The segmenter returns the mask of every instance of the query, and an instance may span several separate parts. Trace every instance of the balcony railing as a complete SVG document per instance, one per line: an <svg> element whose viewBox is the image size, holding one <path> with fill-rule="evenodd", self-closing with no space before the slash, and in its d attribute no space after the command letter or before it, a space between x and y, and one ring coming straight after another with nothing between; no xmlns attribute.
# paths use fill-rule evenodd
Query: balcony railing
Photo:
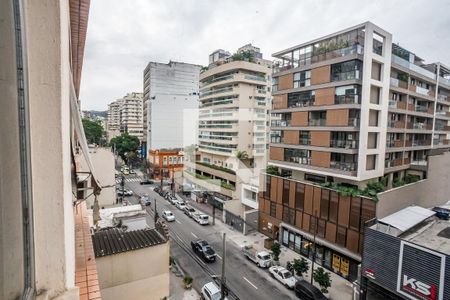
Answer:
<svg viewBox="0 0 450 300"><path fill-rule="evenodd" d="M415 105L415 111L418 112L426 112L428 111L428 107L421 105Z"/></svg>
<svg viewBox="0 0 450 300"><path fill-rule="evenodd" d="M431 124L422 123L418 122L414 122L416 123L413 123L413 129L418 129L429 130L433 129L431 127Z"/></svg>
<svg viewBox="0 0 450 300"><path fill-rule="evenodd" d="M273 136L270 138L270 142L273 143L284 143L284 141L283 137L279 136Z"/></svg>
<svg viewBox="0 0 450 300"><path fill-rule="evenodd" d="M360 96L358 95L335 95L335 104L360 104Z"/></svg>
<svg viewBox="0 0 450 300"><path fill-rule="evenodd" d="M431 145L431 140L413 140L412 142L412 146L427 146Z"/></svg>
<svg viewBox="0 0 450 300"><path fill-rule="evenodd" d="M440 139L434 139L433 141L433 145L449 145L449 141L450 141L449 139L438 140Z"/></svg>
<svg viewBox="0 0 450 300"><path fill-rule="evenodd" d="M332 81L342 81L349 80L360 79L360 72L359 70L355 70L353 71L345 72L334 74L332 74Z"/></svg>
<svg viewBox="0 0 450 300"><path fill-rule="evenodd" d="M326 126L326 119L312 119L308 121L308 125L311 126Z"/></svg>
<svg viewBox="0 0 450 300"><path fill-rule="evenodd" d="M272 120L271 123L271 127L285 127L290 126L291 120Z"/></svg>
<svg viewBox="0 0 450 300"><path fill-rule="evenodd" d="M296 107L304 107L313 106L315 104L315 100L316 99L312 98L308 100L297 101L289 103L288 102L288 106L289 108Z"/></svg>
<svg viewBox="0 0 450 300"><path fill-rule="evenodd" d="M288 157L287 156L286 161L294 163L296 163L304 165L311 165L311 158L309 157L303 157L291 156L293 157Z"/></svg>
<svg viewBox="0 0 450 300"><path fill-rule="evenodd" d="M358 148L358 141L354 140L331 140L330 143L330 147L337 148L354 149Z"/></svg>
<svg viewBox="0 0 450 300"><path fill-rule="evenodd" d="M450 79L442 78L444 77L439 77L439 82L443 83L449 86L450 86Z"/></svg>
<svg viewBox="0 0 450 300"><path fill-rule="evenodd" d="M408 83L404 81L394 78L390 78L390 84L395 87L398 87L406 89L408 88Z"/></svg>
<svg viewBox="0 0 450 300"><path fill-rule="evenodd" d="M404 163L403 162L402 158L396 158L398 159L385 160L385 167L388 168L399 166L400 166Z"/></svg>
<svg viewBox="0 0 450 300"><path fill-rule="evenodd" d="M403 121L395 120L389 120L388 123L388 127L393 128L398 128L400 129L405 127L405 123Z"/></svg>
<svg viewBox="0 0 450 300"><path fill-rule="evenodd" d="M224 87L226 88L215 89L203 92L200 93L200 97L204 97L215 94L227 92L233 91L233 87Z"/></svg>
<svg viewBox="0 0 450 300"><path fill-rule="evenodd" d="M222 81L232 79L234 78L234 74L230 74L232 75L228 75L217 77L213 79L207 81L203 81L201 84L202 87L210 84L213 83Z"/></svg>
<svg viewBox="0 0 450 300"><path fill-rule="evenodd" d="M330 164L330 168L337 169L345 171L351 171L349 172L357 171L357 163L353 163L341 162L331 161Z"/></svg>
<svg viewBox="0 0 450 300"><path fill-rule="evenodd" d="M427 70L406 60L395 55L392 55L392 62L393 62L411 70L412 70L422 75L432 79L434 80L436 79L436 75L434 73Z"/></svg>
<svg viewBox="0 0 450 300"><path fill-rule="evenodd" d="M421 159L418 159L414 160L410 163L413 165L426 166L427 164L427 160Z"/></svg>
<svg viewBox="0 0 450 300"><path fill-rule="evenodd" d="M232 99L223 99L214 101L206 102L200 104L200 108L202 108L206 107L220 105L231 104L234 102L232 101L237 101L237 99L230 98Z"/></svg>
<svg viewBox="0 0 450 300"><path fill-rule="evenodd" d="M448 96L446 95L439 94L437 98L439 99L437 100L448 102Z"/></svg>
<svg viewBox="0 0 450 300"><path fill-rule="evenodd" d="M355 117L351 118L353 117L350 117L348 122L348 126L354 127L358 127L359 125L360 119Z"/></svg>
<svg viewBox="0 0 450 300"><path fill-rule="evenodd" d="M302 145L310 145L311 143L311 139L309 138L300 138L299 140L299 144Z"/></svg>
<svg viewBox="0 0 450 300"><path fill-rule="evenodd" d="M265 77L254 75L248 75L248 74L244 76L245 79L259 81L264 82L266 81Z"/></svg>

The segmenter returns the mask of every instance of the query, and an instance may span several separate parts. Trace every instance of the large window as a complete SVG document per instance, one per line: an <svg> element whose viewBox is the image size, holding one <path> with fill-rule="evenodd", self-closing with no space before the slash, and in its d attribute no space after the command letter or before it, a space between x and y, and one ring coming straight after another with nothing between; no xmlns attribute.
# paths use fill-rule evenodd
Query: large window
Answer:
<svg viewBox="0 0 450 300"><path fill-rule="evenodd" d="M310 156L311 158L311 152L310 150L300 149L295 149L285 148L284 155L285 161L302 164L309 165L311 161Z"/></svg>
<svg viewBox="0 0 450 300"><path fill-rule="evenodd" d="M311 64L312 50L312 46L308 46L301 48L293 51L293 56L294 68L301 66L307 65Z"/></svg>
<svg viewBox="0 0 450 300"><path fill-rule="evenodd" d="M304 203L304 184L298 183L296 183L296 187L295 202L295 207L303 211Z"/></svg>
<svg viewBox="0 0 450 300"><path fill-rule="evenodd" d="M283 184L283 188L282 201L284 205L288 205L289 203L289 191L290 181L288 180L284 180Z"/></svg>
<svg viewBox="0 0 450 300"><path fill-rule="evenodd" d="M293 78L293 87L296 88L301 87L305 87L310 86L311 72L312 71L308 70L306 71L305 71L294 73Z"/></svg>
<svg viewBox="0 0 450 300"><path fill-rule="evenodd" d="M272 77L272 91L274 92L278 91L279 85L279 78L277 77Z"/></svg>
<svg viewBox="0 0 450 300"><path fill-rule="evenodd" d="M344 86L336 87L335 94L335 104L360 104L361 102L360 96L361 94L361 87L358 85L347 85L349 86Z"/></svg>
<svg viewBox="0 0 450 300"><path fill-rule="evenodd" d="M310 106L314 105L315 99L315 91L305 91L303 92L289 93L288 96L288 107L303 107Z"/></svg>
<svg viewBox="0 0 450 300"><path fill-rule="evenodd" d="M341 81L348 80L359 79L361 78L362 68L362 62L358 60L352 60L354 61L349 61L332 65L331 68L331 80L334 81Z"/></svg>

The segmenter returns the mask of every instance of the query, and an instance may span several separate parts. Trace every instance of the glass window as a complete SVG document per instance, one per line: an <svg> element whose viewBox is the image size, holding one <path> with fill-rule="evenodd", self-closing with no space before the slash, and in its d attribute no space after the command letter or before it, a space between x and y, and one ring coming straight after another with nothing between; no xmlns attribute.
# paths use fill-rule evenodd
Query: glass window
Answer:
<svg viewBox="0 0 450 300"><path fill-rule="evenodd" d="M308 257L309 255L309 251L312 245L312 242L307 240L308 239L303 238L301 242L301 254L302 254Z"/></svg>
<svg viewBox="0 0 450 300"><path fill-rule="evenodd" d="M321 219L328 220L329 201L330 190L323 189L321 195L320 214Z"/></svg>
<svg viewBox="0 0 450 300"><path fill-rule="evenodd" d="M303 211L304 201L304 184L298 183L296 183L296 188L295 203L295 207Z"/></svg>
<svg viewBox="0 0 450 300"><path fill-rule="evenodd" d="M325 228L326 224L325 220L320 220L319 218L318 223L317 235L320 237L325 237Z"/></svg>
<svg viewBox="0 0 450 300"><path fill-rule="evenodd" d="M300 253L301 243L301 236L298 234L296 234L295 239L295 246L294 248L295 252Z"/></svg>
<svg viewBox="0 0 450 300"><path fill-rule="evenodd" d="M271 202L270 205L270 216L272 217L276 217L276 204L273 202Z"/></svg>
<svg viewBox="0 0 450 300"><path fill-rule="evenodd" d="M303 71L295 73L294 72L293 81L294 81L293 84L294 88L311 86L310 85L311 71L309 70L305 71Z"/></svg>
<svg viewBox="0 0 450 300"><path fill-rule="evenodd" d="M362 69L362 64L360 61L354 60L353 61L349 61L332 65L331 68L331 80L334 81L340 81L347 80L360 79L360 77Z"/></svg>
<svg viewBox="0 0 450 300"><path fill-rule="evenodd" d="M337 193L338 192L332 191L330 193L330 197L329 216L329 220L334 223L337 223L338 205L338 201L339 197Z"/></svg>
<svg viewBox="0 0 450 300"><path fill-rule="evenodd" d="M278 91L279 79L278 77L273 77L272 80L272 91L274 92Z"/></svg>
<svg viewBox="0 0 450 300"><path fill-rule="evenodd" d="M284 180L283 183L283 188L282 201L285 206L289 205L289 193L290 181L288 180Z"/></svg>
<svg viewBox="0 0 450 300"><path fill-rule="evenodd" d="M337 232L336 241L337 244L342 246L345 247L346 243L346 228L344 227L338 226Z"/></svg>
<svg viewBox="0 0 450 300"><path fill-rule="evenodd" d="M289 222L291 225L295 225L295 218L296 214L295 209L289 209Z"/></svg>
<svg viewBox="0 0 450 300"><path fill-rule="evenodd" d="M283 229L283 237L282 242L284 246L288 246L289 231L285 229Z"/></svg>
<svg viewBox="0 0 450 300"><path fill-rule="evenodd" d="M335 93L335 104L360 104L361 87L358 85L350 85L346 86L341 86L336 88Z"/></svg>
<svg viewBox="0 0 450 300"><path fill-rule="evenodd" d="M282 218L283 222L289 223L289 208L287 206L283 206Z"/></svg>
<svg viewBox="0 0 450 300"><path fill-rule="evenodd" d="M331 256L332 258L331 250L327 249L325 249L324 256L324 267L325 267L329 269L331 269Z"/></svg>

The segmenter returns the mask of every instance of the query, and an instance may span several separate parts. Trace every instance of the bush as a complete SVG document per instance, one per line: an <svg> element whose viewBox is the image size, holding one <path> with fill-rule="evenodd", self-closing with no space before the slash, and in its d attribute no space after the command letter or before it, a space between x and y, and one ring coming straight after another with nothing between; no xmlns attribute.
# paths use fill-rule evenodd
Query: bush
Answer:
<svg viewBox="0 0 450 300"><path fill-rule="evenodd" d="M330 277L330 273L325 271L322 267L320 267L313 271L313 279L318 283L321 288L321 291L324 293L328 293L328 288L331 287L331 283L332 281Z"/></svg>
<svg viewBox="0 0 450 300"><path fill-rule="evenodd" d="M281 253L281 247L279 243L277 242L275 242L271 247L272 254L273 256L273 260L277 262L279 261L279 257Z"/></svg>
<svg viewBox="0 0 450 300"><path fill-rule="evenodd" d="M278 167L277 167L270 165L266 167L266 173L271 175L280 176L281 174L279 172Z"/></svg>
<svg viewBox="0 0 450 300"><path fill-rule="evenodd" d="M189 276L185 276L183 279L183 282L186 289L191 287L193 280L193 278Z"/></svg>
<svg viewBox="0 0 450 300"><path fill-rule="evenodd" d="M293 260L293 264L292 266L297 276L301 276L309 270L309 263L306 259L302 257L301 259L295 259Z"/></svg>

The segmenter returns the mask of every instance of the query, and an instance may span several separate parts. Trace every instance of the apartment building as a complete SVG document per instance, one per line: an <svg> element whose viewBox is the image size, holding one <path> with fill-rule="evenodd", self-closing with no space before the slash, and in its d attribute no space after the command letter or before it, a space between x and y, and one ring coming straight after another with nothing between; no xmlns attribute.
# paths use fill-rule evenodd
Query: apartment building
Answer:
<svg viewBox="0 0 450 300"><path fill-rule="evenodd" d="M426 64L418 55L392 43L392 34L368 22L290 48L273 54L278 60L274 67L273 78L273 113L276 117L271 124L269 164L278 170L265 178L266 191L259 194L260 206L259 230L280 240L283 244L306 256L314 256L318 263L346 278L354 279L361 256L364 222L377 215L376 208L380 204L373 200L374 194L347 193L336 191L336 187L364 190L371 182L379 182L389 189L412 177L418 179L427 177L427 156L432 149L447 150L449 145L450 70L441 63ZM317 235L318 245L316 251L309 249L313 235ZM327 182L333 182L334 189L325 188Z"/></svg>
<svg viewBox="0 0 450 300"><path fill-rule="evenodd" d="M119 99L117 100L112 102L108 104L107 129L106 127L106 131L107 139L108 142L113 138L120 135L120 109L122 101L123 100Z"/></svg>
<svg viewBox="0 0 450 300"><path fill-rule="evenodd" d="M195 144L195 139L197 111L198 107L199 75L201 66L187 63L171 61L167 64L155 62L150 62L144 70L143 79L143 85L144 89L143 98L143 117L144 121L143 130L144 132L143 139L146 157L150 150L167 149L180 149L186 145Z"/></svg>
<svg viewBox="0 0 450 300"><path fill-rule="evenodd" d="M268 111L270 107L271 62L263 59L260 49L249 44L242 47L233 55L223 50L217 50L209 56L209 67L200 74L200 97L198 139L199 162L187 162L185 177L200 190L213 192L213 198L217 205L224 208L224 215L226 222L242 232L257 228L256 224L258 204L257 198L259 183L260 170L266 166L267 135L268 131ZM253 215L254 220L245 225L245 220L253 218L249 215Z"/></svg>
<svg viewBox="0 0 450 300"><path fill-rule="evenodd" d="M127 133L130 135L138 137L141 142L143 139L143 93L129 93L121 99L120 104L120 134Z"/></svg>

